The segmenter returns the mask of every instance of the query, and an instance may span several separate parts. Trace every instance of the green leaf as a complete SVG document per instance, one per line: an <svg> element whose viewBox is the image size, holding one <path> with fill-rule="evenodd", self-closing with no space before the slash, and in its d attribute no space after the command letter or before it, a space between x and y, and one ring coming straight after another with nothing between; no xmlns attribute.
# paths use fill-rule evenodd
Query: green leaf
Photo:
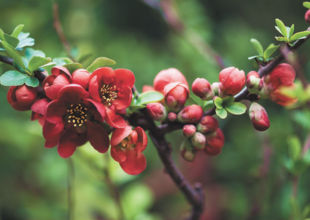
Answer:
<svg viewBox="0 0 310 220"><path fill-rule="evenodd" d="M11 46L6 42L3 41L1 42L3 46L6 51L7 54L12 58L13 58L14 62L20 66L21 67L25 69L25 67L24 63L22 59L22 56Z"/></svg>
<svg viewBox="0 0 310 220"><path fill-rule="evenodd" d="M299 140L296 136L292 136L288 138L289 149L288 147L290 158L291 156L292 160L296 161L300 157L301 153L301 144Z"/></svg>
<svg viewBox="0 0 310 220"><path fill-rule="evenodd" d="M4 32L0 27L0 40L4 40Z"/></svg>
<svg viewBox="0 0 310 220"><path fill-rule="evenodd" d="M310 31L301 31L303 32L298 32L296 33L292 36L291 37L289 40L290 40L290 42L301 39L306 38L310 33Z"/></svg>
<svg viewBox="0 0 310 220"><path fill-rule="evenodd" d="M18 24L20 25L16 26L11 34L11 36L15 37L16 38L17 38L19 34L20 34L24 27L24 25L22 24Z"/></svg>
<svg viewBox="0 0 310 220"><path fill-rule="evenodd" d="M5 33L4 34L4 40L10 45L14 48L16 48L17 44L18 46L19 40L17 38L12 36Z"/></svg>
<svg viewBox="0 0 310 220"><path fill-rule="evenodd" d="M257 56L252 56L248 57L248 60L251 60L259 58L261 56L259 56L255 55Z"/></svg>
<svg viewBox="0 0 310 220"><path fill-rule="evenodd" d="M26 48L25 51L25 55L28 61L29 60L33 57L36 56L42 57L45 57L45 53L43 51L39 50L35 50L31 48Z"/></svg>
<svg viewBox="0 0 310 220"><path fill-rule="evenodd" d="M295 27L293 23L289 29L289 35L288 33L289 39L294 33L294 27Z"/></svg>
<svg viewBox="0 0 310 220"><path fill-rule="evenodd" d="M222 98L218 97L215 97L214 99L214 103L217 109L223 109L223 102Z"/></svg>
<svg viewBox="0 0 310 220"><path fill-rule="evenodd" d="M276 40L282 42L287 42L287 38L283 37L275 37Z"/></svg>
<svg viewBox="0 0 310 220"><path fill-rule="evenodd" d="M220 109L216 108L216 114L219 118L224 119L227 117L227 112L224 108Z"/></svg>
<svg viewBox="0 0 310 220"><path fill-rule="evenodd" d="M245 113L247 108L246 105L242 104L244 103L237 102L233 102L232 104L225 106L225 109L230 113L234 115L240 115Z"/></svg>
<svg viewBox="0 0 310 220"><path fill-rule="evenodd" d="M267 60L280 46L278 45L270 44L264 52L264 59Z"/></svg>
<svg viewBox="0 0 310 220"><path fill-rule="evenodd" d="M83 68L82 64L78 63L69 63L62 66L66 67L69 71L71 73L73 73L75 70Z"/></svg>
<svg viewBox="0 0 310 220"><path fill-rule="evenodd" d="M287 38L288 37L287 34L287 30L285 25L281 20L277 18L278 19L275 19L276 24L278 28L276 28L283 36Z"/></svg>
<svg viewBox="0 0 310 220"><path fill-rule="evenodd" d="M27 79L26 77L25 83L27 86L34 87L38 87L39 85L39 80L37 78L33 77L28 77Z"/></svg>
<svg viewBox="0 0 310 220"><path fill-rule="evenodd" d="M38 69L40 67L50 62L51 62L51 58L47 58L39 56L33 56L29 62L28 68L31 72Z"/></svg>
<svg viewBox="0 0 310 220"><path fill-rule="evenodd" d="M310 2L303 2L303 6L309 9L310 9Z"/></svg>
<svg viewBox="0 0 310 220"><path fill-rule="evenodd" d="M55 58L54 57L53 62L55 62L57 66L62 66L66 64L73 63L73 61L69 58L65 57L61 57L59 58Z"/></svg>
<svg viewBox="0 0 310 220"><path fill-rule="evenodd" d="M163 94L160 93L155 91L147 91L149 92L145 92L141 94L140 95L137 100L136 105L142 105L150 103L157 102L161 101L164 97Z"/></svg>
<svg viewBox="0 0 310 220"><path fill-rule="evenodd" d="M208 110L214 108L214 104L213 100L208 100L208 102L207 100L203 106L203 109L206 110Z"/></svg>
<svg viewBox="0 0 310 220"><path fill-rule="evenodd" d="M11 70L6 72L0 76L0 84L4 85L5 86L16 86L24 84L28 76L20 72L13 70Z"/></svg>
<svg viewBox="0 0 310 220"><path fill-rule="evenodd" d="M87 68L88 71L91 72L92 72L98 68L102 67L107 66L115 65L116 63L115 61L109 58L105 57L99 57L95 59Z"/></svg>
<svg viewBox="0 0 310 220"><path fill-rule="evenodd" d="M263 48L260 42L257 40L253 38L250 40L250 41L258 53L259 55L263 56Z"/></svg>
<svg viewBox="0 0 310 220"><path fill-rule="evenodd" d="M28 46L33 46L35 43L34 39L28 36L31 34L22 32L18 35L19 43L17 46L18 49L21 49Z"/></svg>

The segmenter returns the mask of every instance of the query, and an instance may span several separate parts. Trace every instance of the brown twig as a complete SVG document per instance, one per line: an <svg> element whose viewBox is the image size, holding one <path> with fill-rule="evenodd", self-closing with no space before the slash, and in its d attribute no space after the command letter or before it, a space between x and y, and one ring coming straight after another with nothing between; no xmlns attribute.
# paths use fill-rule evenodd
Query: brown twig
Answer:
<svg viewBox="0 0 310 220"><path fill-rule="evenodd" d="M67 56L74 61L75 61L74 57L71 54L71 47L64 34L61 23L59 17L59 7L57 3L54 3L53 6L53 16L54 22L53 24L57 34L59 38L62 43L64 48L66 51Z"/></svg>

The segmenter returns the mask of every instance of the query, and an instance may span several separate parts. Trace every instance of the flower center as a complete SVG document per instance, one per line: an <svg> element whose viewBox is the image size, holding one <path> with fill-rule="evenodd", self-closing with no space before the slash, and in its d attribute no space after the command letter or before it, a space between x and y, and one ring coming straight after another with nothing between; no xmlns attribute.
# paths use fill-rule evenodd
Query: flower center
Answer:
<svg viewBox="0 0 310 220"><path fill-rule="evenodd" d="M100 93L102 100L103 104L108 105L106 106L111 106L113 101L118 97L118 93L117 89L115 85L105 84L101 87L100 92Z"/></svg>
<svg viewBox="0 0 310 220"><path fill-rule="evenodd" d="M67 108L66 121L66 122L74 127L81 127L87 122L87 118L88 114L87 115L88 108L83 104L72 104Z"/></svg>

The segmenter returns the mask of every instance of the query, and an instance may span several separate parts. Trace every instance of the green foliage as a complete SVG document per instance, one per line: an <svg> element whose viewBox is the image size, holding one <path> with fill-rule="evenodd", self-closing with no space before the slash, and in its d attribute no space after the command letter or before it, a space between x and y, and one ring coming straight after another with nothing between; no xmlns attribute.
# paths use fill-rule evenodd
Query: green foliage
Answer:
<svg viewBox="0 0 310 220"><path fill-rule="evenodd" d="M263 62L267 62L272 59L271 57L276 51L279 47L279 45L270 44L266 49L267 50L264 50L260 42L257 40L253 38L250 41L255 49L258 53L258 55L252 56L247 59L251 60L254 59L258 59L258 61Z"/></svg>
<svg viewBox="0 0 310 220"><path fill-rule="evenodd" d="M309 9L310 9L310 2L303 2L303 6Z"/></svg>
<svg viewBox="0 0 310 220"><path fill-rule="evenodd" d="M102 67L107 66L115 65L116 63L115 61L109 58L105 57L99 57L95 59L87 68L88 71L91 72L92 72L98 68Z"/></svg>
<svg viewBox="0 0 310 220"><path fill-rule="evenodd" d="M160 92L154 91L146 91L148 92L141 93L137 99L136 104L137 106L141 106L145 105L149 103L155 102L159 102L159 101L163 100L164 96Z"/></svg>
<svg viewBox="0 0 310 220"><path fill-rule="evenodd" d="M0 81L1 85L8 86L16 86L24 84L27 78L28 78L27 75L24 74L14 70L11 70L6 72L0 76Z"/></svg>
<svg viewBox="0 0 310 220"><path fill-rule="evenodd" d="M228 97L224 98L216 97L214 100L214 104L216 107L216 113L221 119L225 119L227 116L227 112L234 115L241 115L245 113L247 109L246 105L240 102L234 102L234 98L232 97Z"/></svg>

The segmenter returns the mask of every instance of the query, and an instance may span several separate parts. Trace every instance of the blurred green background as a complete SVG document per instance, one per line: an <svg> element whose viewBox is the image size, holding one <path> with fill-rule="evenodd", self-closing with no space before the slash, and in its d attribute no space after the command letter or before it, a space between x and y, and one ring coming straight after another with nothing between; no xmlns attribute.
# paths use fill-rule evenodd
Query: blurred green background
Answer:
<svg viewBox="0 0 310 220"><path fill-rule="evenodd" d="M232 0L175 0L173 7L178 12L184 26L184 32L177 31L170 26L157 5L160 1L124 0L63 0L58 2L61 23L75 54L109 57L117 61L117 67L129 68L135 73L137 89L141 89L144 84L152 84L153 78L160 70L171 67L176 67L185 74L190 85L195 77L204 77L213 82L217 80L220 69L212 57L201 53L193 44L193 36L199 36L203 46L208 45L222 57L226 66L233 65L248 72L256 67L246 58L256 54L249 41L253 37L259 39L265 47L274 40L276 33L274 26L274 18L280 18L288 25L294 23L297 31L307 29L303 18L305 10L302 6L302 1L282 0ZM252 127L247 115L237 117L233 116L226 120L220 122L226 138L226 142L222 154L214 158L199 154L194 163L184 162L179 156L180 132L168 136L174 149L175 159L191 182L202 181L206 194L206 208L202 219L210 220L271 219L276 220L293 219L298 209L304 210L310 202L310 178L307 169L301 174L290 172L285 168L291 166L288 157L288 139L296 137L303 145L309 131L309 112L305 110L289 111L266 100L265 105L271 119L271 127L267 132L257 133ZM40 126L35 122L29 122L30 113L14 112L6 100L7 88L1 87L0 92L0 220L44 220L67 219L67 188L68 162L58 156L56 149L44 149ZM81 147L73 157L75 175L73 187L74 220L109 220L118 219L119 210L106 182L104 170L108 170L121 195L121 203L125 213L125 219L135 220L182 219L187 215L190 209L187 203L165 174L156 152L150 142L146 151L148 165L147 170L138 176L128 176L107 156L98 155L90 146ZM52 1L26 0L0 0L0 27L8 33L18 24L25 24L25 29L36 41L35 49L43 50L50 57L66 56L62 45L53 27ZM310 43L301 49L298 58L308 76L310 71L309 53ZM292 182L297 174L299 179L297 199L292 199ZM1 71L5 70L8 66L1 65Z"/></svg>

